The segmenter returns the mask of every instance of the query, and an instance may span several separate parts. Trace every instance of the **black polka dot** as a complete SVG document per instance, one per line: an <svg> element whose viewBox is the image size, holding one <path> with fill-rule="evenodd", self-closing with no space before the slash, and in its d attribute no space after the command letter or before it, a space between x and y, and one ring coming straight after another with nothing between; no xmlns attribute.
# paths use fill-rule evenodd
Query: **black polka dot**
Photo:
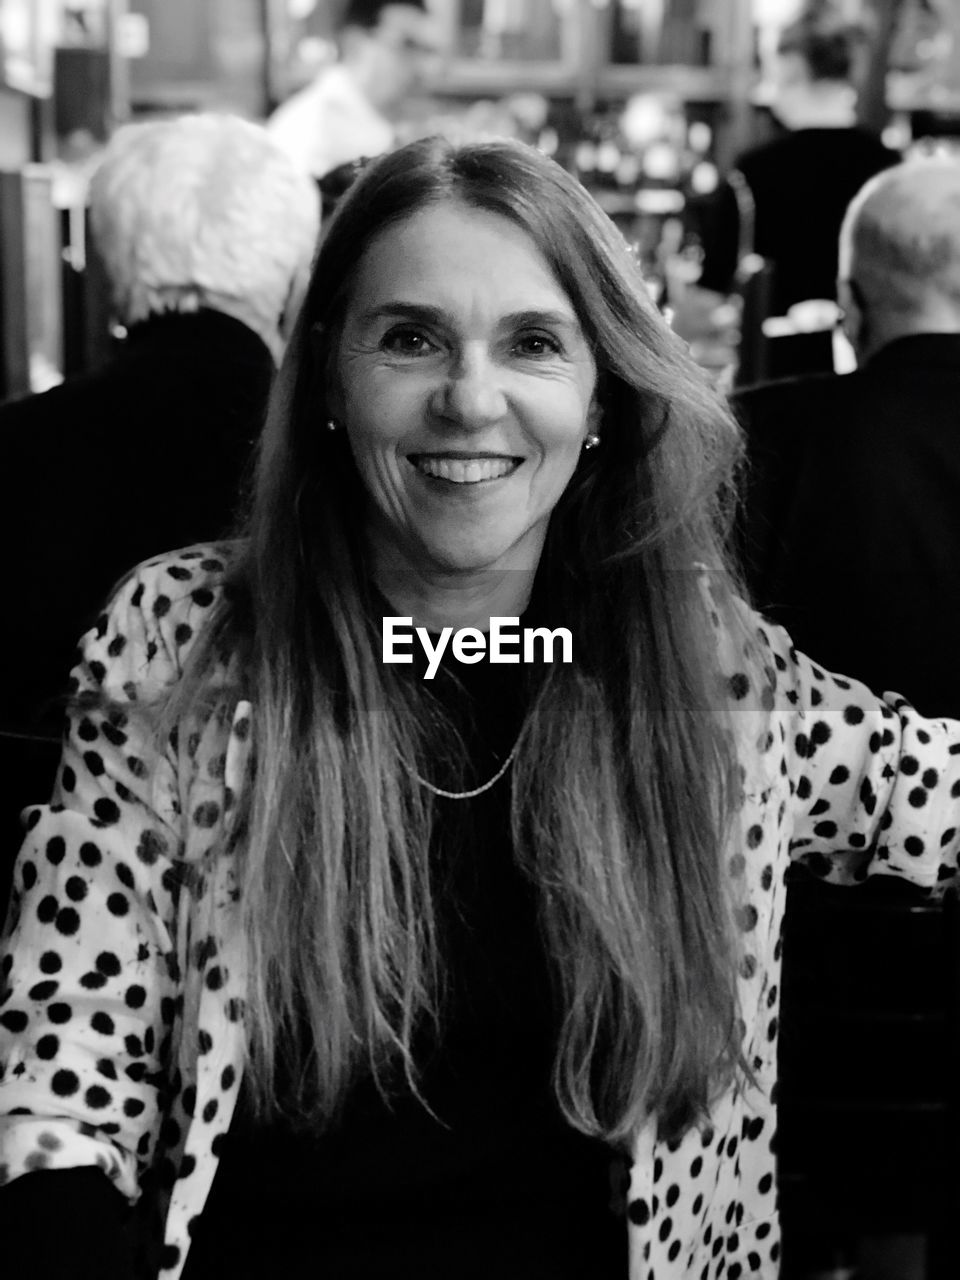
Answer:
<svg viewBox="0 0 960 1280"><path fill-rule="evenodd" d="M37 1042L36 1047L37 1056L43 1060L48 1061L54 1059L59 1052L60 1043L58 1036L51 1034L43 1035Z"/></svg>
<svg viewBox="0 0 960 1280"><path fill-rule="evenodd" d="M73 936L78 932L80 925L80 918L78 913L73 907L66 907L58 910L55 920L55 928L62 936Z"/></svg>
<svg viewBox="0 0 960 1280"><path fill-rule="evenodd" d="M47 980L35 984L28 992L29 997L34 1000L43 1001L51 999L56 993L59 988L59 982L56 980Z"/></svg>
<svg viewBox="0 0 960 1280"><path fill-rule="evenodd" d="M104 736L114 747L121 747L127 742L127 736L117 724L105 723L102 730Z"/></svg>
<svg viewBox="0 0 960 1280"><path fill-rule="evenodd" d="M105 951L98 954L95 964L98 970L107 977L117 976L121 970L121 965L117 956L111 952Z"/></svg>
<svg viewBox="0 0 960 1280"><path fill-rule="evenodd" d="M92 751L86 751L83 756L83 761L87 770L92 776L97 777L101 776L105 771L105 765L102 757L98 752Z"/></svg>
<svg viewBox="0 0 960 1280"><path fill-rule="evenodd" d="M92 868L98 866L102 861L102 854L98 846L91 842L86 842L81 845L80 852L80 858L84 865Z"/></svg>
<svg viewBox="0 0 960 1280"><path fill-rule="evenodd" d="M758 913L755 907L751 904L746 904L737 908L735 912L735 916L738 927L745 932L749 932L755 928L758 921Z"/></svg>
<svg viewBox="0 0 960 1280"><path fill-rule="evenodd" d="M48 975L58 973L62 968L62 960L59 954L53 951L49 951L44 953L41 957L39 965L41 972Z"/></svg>
<svg viewBox="0 0 960 1280"><path fill-rule="evenodd" d="M87 883L82 877L76 876L72 876L67 880L65 888L67 897L74 902L79 902L83 901L87 894Z"/></svg>
<svg viewBox="0 0 960 1280"><path fill-rule="evenodd" d="M64 838L60 836L53 836L47 842L45 852L47 860L53 865L59 865L65 856L66 846Z"/></svg>
<svg viewBox="0 0 960 1280"><path fill-rule="evenodd" d="M94 803L94 813L98 820L105 825L114 825L120 820L120 811L118 805L113 801L107 798L102 797Z"/></svg>
<svg viewBox="0 0 960 1280"><path fill-rule="evenodd" d="M113 893L107 897L107 907L111 914L118 917L123 917L129 912L129 901L126 895L121 893Z"/></svg>
<svg viewBox="0 0 960 1280"><path fill-rule="evenodd" d="M84 717L79 723L77 729L77 734L81 740L88 743L96 740L98 736L98 730L96 726L88 717Z"/></svg>
<svg viewBox="0 0 960 1280"><path fill-rule="evenodd" d="M215 801L205 801L196 807L193 814L193 821L198 827L207 829L213 827L219 819L220 813L220 806Z"/></svg>
<svg viewBox="0 0 960 1280"><path fill-rule="evenodd" d="M80 1084L78 1076L74 1072L64 1069L55 1072L51 1079L51 1089L58 1097L70 1097L79 1091Z"/></svg>
<svg viewBox="0 0 960 1280"><path fill-rule="evenodd" d="M167 852L167 843L163 836L154 830L147 829L142 833L136 849L136 853L139 859L147 865L152 865Z"/></svg>
<svg viewBox="0 0 960 1280"><path fill-rule="evenodd" d="M650 1216L650 1211L648 1203L643 1199L638 1198L630 1202L628 1209L628 1215L631 1223L637 1226L644 1226L648 1223Z"/></svg>

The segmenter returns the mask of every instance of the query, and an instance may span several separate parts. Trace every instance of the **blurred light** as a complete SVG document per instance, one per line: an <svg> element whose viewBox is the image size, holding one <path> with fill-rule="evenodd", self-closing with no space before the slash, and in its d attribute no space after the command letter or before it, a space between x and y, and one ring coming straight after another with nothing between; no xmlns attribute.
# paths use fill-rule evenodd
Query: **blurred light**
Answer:
<svg viewBox="0 0 960 1280"><path fill-rule="evenodd" d="M544 154L548 156L552 156L556 154L559 146L559 137L557 131L552 127L547 127L542 130L537 141L537 147Z"/></svg>
<svg viewBox="0 0 960 1280"><path fill-rule="evenodd" d="M894 117L882 132L882 141L888 147L899 152L904 152L911 142L912 134L908 117L904 115Z"/></svg>
<svg viewBox="0 0 960 1280"><path fill-rule="evenodd" d="M619 121L620 129L630 145L637 151L641 151L653 142L662 138L669 131L669 113L663 99L653 94L636 94L629 99Z"/></svg>
<svg viewBox="0 0 960 1280"><path fill-rule="evenodd" d="M652 179L662 181L675 181L679 177L680 167L679 157L675 148L670 142L655 142L646 149L643 156L643 170L646 176Z"/></svg>
<svg viewBox="0 0 960 1280"><path fill-rule="evenodd" d="M596 146L588 140L582 140L576 147L574 159L576 167L581 172L593 171L596 166Z"/></svg>
<svg viewBox="0 0 960 1280"><path fill-rule="evenodd" d="M636 192L635 201L636 208L639 212L653 215L666 215L679 213L684 208L684 198L681 192L673 189L643 188Z"/></svg>
<svg viewBox="0 0 960 1280"><path fill-rule="evenodd" d="M700 161L691 171L689 181L691 189L696 195L707 195L716 190L719 182L717 167L708 161Z"/></svg>
<svg viewBox="0 0 960 1280"><path fill-rule="evenodd" d="M712 141L712 128L704 122L694 122L689 125L688 136L688 142L691 149L699 153L706 153L710 148Z"/></svg>
<svg viewBox="0 0 960 1280"><path fill-rule="evenodd" d="M620 161L620 149L613 140L604 140L599 145L596 155L596 168L602 173L614 173Z"/></svg>
<svg viewBox="0 0 960 1280"><path fill-rule="evenodd" d="M616 176L618 184L625 187L634 187L640 177L641 167L639 159L630 152L621 157L616 168Z"/></svg>

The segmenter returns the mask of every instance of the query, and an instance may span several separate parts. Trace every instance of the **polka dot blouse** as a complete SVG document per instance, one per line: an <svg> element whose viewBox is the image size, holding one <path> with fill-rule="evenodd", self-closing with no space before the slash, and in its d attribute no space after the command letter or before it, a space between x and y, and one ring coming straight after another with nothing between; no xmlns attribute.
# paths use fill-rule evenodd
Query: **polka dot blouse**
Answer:
<svg viewBox="0 0 960 1280"><path fill-rule="evenodd" d="M148 562L130 576L84 643L74 676L78 693L108 694L114 707L73 713L52 802L26 810L28 833L18 861L4 945L0 1030L0 1182L32 1170L97 1166L132 1202L149 1167L162 1187L165 1234L160 1276L176 1280L189 1250L191 1221L203 1210L241 1082L244 975L242 940L231 926L238 906L230 853L197 870L213 844L229 849L231 822L249 753L247 703L159 750L140 726L135 703L158 695L176 680L191 644L223 589L226 549L201 546ZM896 876L933 889L955 874L960 832L960 722L925 720L893 693L881 700L858 683L829 674L792 649L787 635L751 616L748 641L763 657L748 665L722 630L717 633L739 741L743 792L726 859L741 931L740 996L745 1055L753 1066L754 1084L733 1087L717 1101L708 1120L678 1141L660 1141L653 1121L636 1136L630 1182L631 1280L777 1276L779 1250L773 1146L781 928L785 902L784 872L793 860L834 883L854 883L870 875Z"/></svg>

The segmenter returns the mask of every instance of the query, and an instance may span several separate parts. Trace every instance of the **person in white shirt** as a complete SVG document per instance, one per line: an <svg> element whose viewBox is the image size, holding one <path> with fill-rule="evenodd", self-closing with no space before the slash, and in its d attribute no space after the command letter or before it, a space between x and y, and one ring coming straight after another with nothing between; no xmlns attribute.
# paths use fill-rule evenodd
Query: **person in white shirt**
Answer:
<svg viewBox="0 0 960 1280"><path fill-rule="evenodd" d="M405 0L401 3L385 3L381 0L349 0L338 36L340 60L321 71L311 84L294 94L275 111L267 123L268 131L294 161L317 178L350 161L381 155L394 145L395 133L391 117L397 106L428 79L431 65L440 49L439 27L422 0Z"/></svg>

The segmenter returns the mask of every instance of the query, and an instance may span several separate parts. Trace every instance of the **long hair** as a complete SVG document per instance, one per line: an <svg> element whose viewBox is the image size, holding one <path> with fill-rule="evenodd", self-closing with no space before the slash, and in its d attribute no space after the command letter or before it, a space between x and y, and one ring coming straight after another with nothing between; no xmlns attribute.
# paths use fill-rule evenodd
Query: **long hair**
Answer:
<svg viewBox="0 0 960 1280"><path fill-rule="evenodd" d="M358 179L329 225L274 394L263 436L248 535L233 572L232 590L177 696L180 710L199 697L224 649L234 653L253 712L254 764L242 803L242 916L249 952L249 1077L254 1097L266 1112L276 1107L279 1062L301 1115L328 1120L364 1063L386 1087L399 1066L415 1089L414 1028L434 1014L438 957L427 860L432 811L413 773L428 749L417 693L380 662L380 616L365 556L363 489L343 434L326 432L337 343L358 262L377 234L432 202L454 200L501 215L528 233L571 300L597 361L603 444L584 458L551 517L536 585L557 621L571 628L580 660L551 669L538 688L523 728L515 762L512 823L516 854L539 890L542 933L563 1004L554 1085L568 1120L584 1131L620 1140L654 1110L668 1132L686 1128L737 1070L736 940L721 858L738 792L734 736L724 716L711 614L729 598L722 543L724 501L740 445L736 427L651 302L636 265L617 231L573 178L530 148L502 141L461 146L429 138L378 161ZM713 603L704 599L703 574L711 576Z"/></svg>

